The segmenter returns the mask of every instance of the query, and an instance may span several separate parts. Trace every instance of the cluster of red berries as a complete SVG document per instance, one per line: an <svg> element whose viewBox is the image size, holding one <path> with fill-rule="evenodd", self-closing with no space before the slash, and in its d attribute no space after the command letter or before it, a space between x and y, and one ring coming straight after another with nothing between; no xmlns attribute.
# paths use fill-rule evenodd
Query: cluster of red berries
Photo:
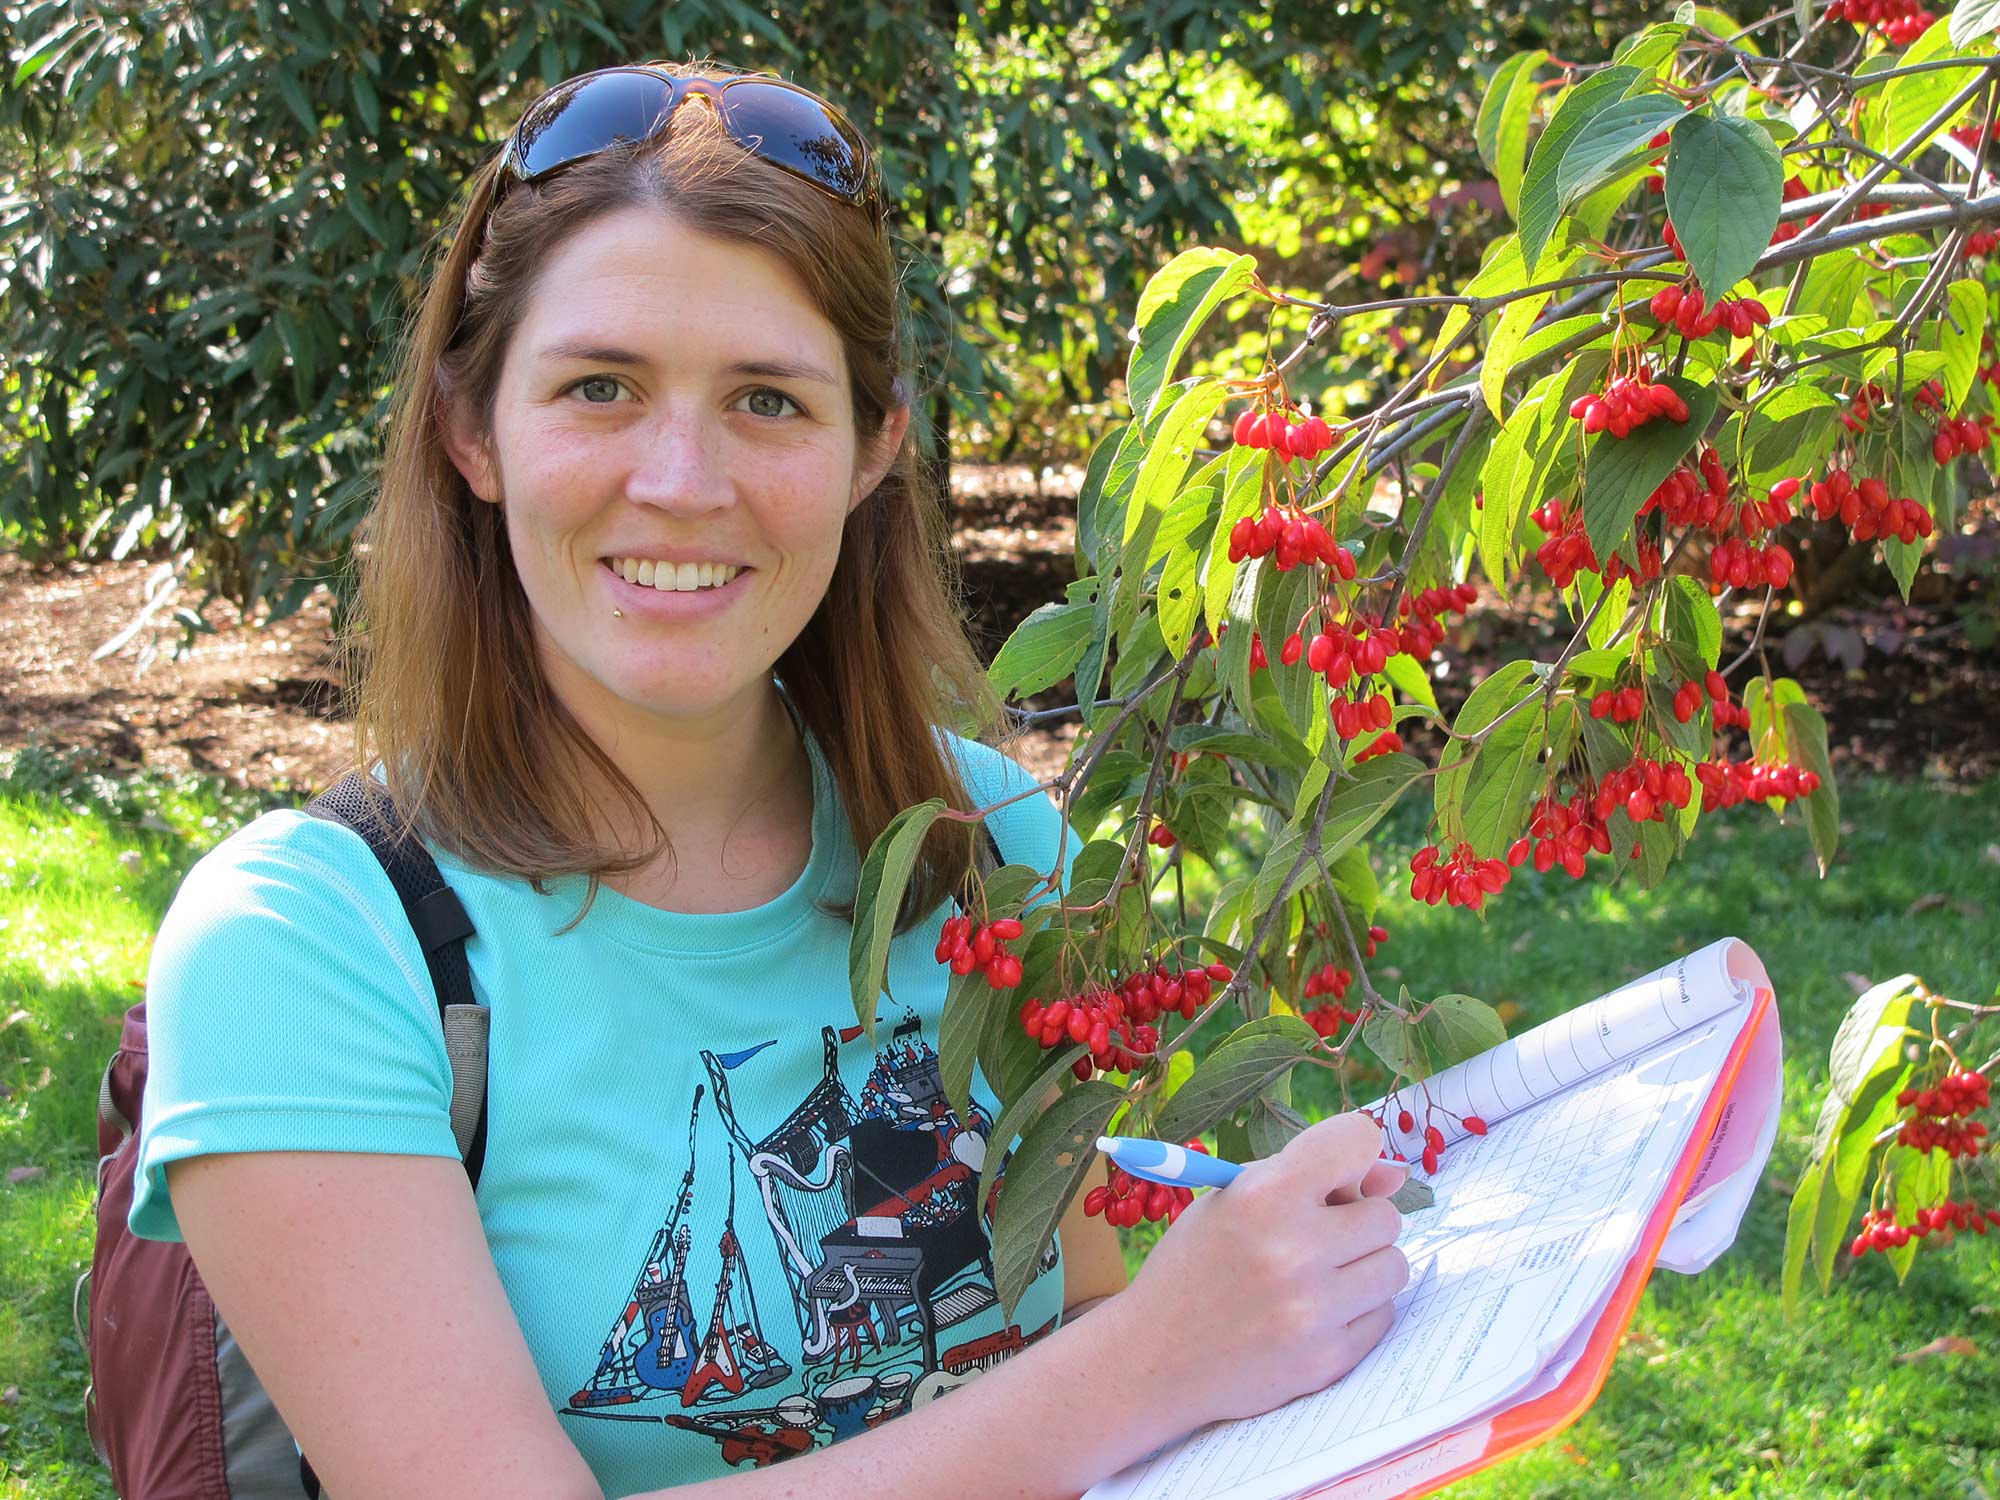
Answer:
<svg viewBox="0 0 2000 1500"><path fill-rule="evenodd" d="M1272 451L1284 462L1315 457L1333 447L1332 431L1322 417L1314 416L1298 422L1290 421L1283 412L1260 413L1246 410L1237 418L1233 428L1233 437L1236 444L1247 448Z"/></svg>
<svg viewBox="0 0 2000 1500"><path fill-rule="evenodd" d="M1668 809L1684 810L1693 796L1693 786L1682 764L1666 764L1644 757L1636 757L1625 766L1606 775L1599 784L1592 806L1599 824L1607 822L1613 812L1622 808L1633 822L1665 821Z"/></svg>
<svg viewBox="0 0 2000 1500"><path fill-rule="evenodd" d="M1348 969L1337 967L1333 962L1327 962L1307 976L1303 990L1303 998L1312 999L1322 994L1332 994L1336 1000L1344 1000L1353 980L1353 975Z"/></svg>
<svg viewBox="0 0 2000 1500"><path fill-rule="evenodd" d="M1333 567L1345 582L1355 578L1357 570L1353 554L1335 541L1323 524L1313 517L1275 504L1268 506L1260 518L1241 517L1231 529L1228 556L1232 564L1275 553L1275 565L1279 571L1291 571L1303 562L1320 563Z"/></svg>
<svg viewBox="0 0 2000 1500"><path fill-rule="evenodd" d="M1091 1056L1078 1059L1073 1069L1080 1080L1089 1078L1092 1068L1129 1072L1154 1051L1160 1038L1153 1022L1170 1011L1190 1020L1211 993L1212 984L1227 983L1234 975L1228 965L1217 963L1171 973L1162 965L1130 974L1116 989L1093 982L1081 993L1046 1003L1031 999L1023 1004L1019 1016L1024 1032L1046 1049L1069 1041L1088 1047Z"/></svg>
<svg viewBox="0 0 2000 1500"><path fill-rule="evenodd" d="M1833 0L1826 13L1828 20L1846 20L1860 27L1871 27L1891 45L1902 47L1915 42L1936 22L1936 16L1919 5L1918 0Z"/></svg>
<svg viewBox="0 0 2000 1500"><path fill-rule="evenodd" d="M1873 476L1856 481L1847 469L1831 469L1823 479L1814 482L1804 491L1819 520L1839 519L1859 542L1892 535L1909 544L1931 535L1934 527L1928 508L1917 500L1892 498L1886 482ZM1804 488L1802 480L1787 479L1773 488L1772 496L1790 498Z"/></svg>
<svg viewBox="0 0 2000 1500"><path fill-rule="evenodd" d="M1798 236L1807 227L1818 219L1818 214L1802 221L1780 222L1776 227L1769 243L1775 245L1786 242ZM1802 179L1795 175L1787 177L1783 186L1781 202L1791 202L1812 195Z"/></svg>
<svg viewBox="0 0 2000 1500"><path fill-rule="evenodd" d="M1585 392L1570 403L1569 416L1582 422L1586 435L1607 431L1619 440L1662 416L1681 424L1689 420L1689 409L1681 396L1668 385L1652 382L1643 367L1636 374L1612 379L1602 393Z"/></svg>
<svg viewBox="0 0 2000 1500"><path fill-rule="evenodd" d="M1639 560L1636 569L1620 554L1614 553L1609 563L1601 566L1590 543L1580 504L1574 511L1566 509L1560 500L1549 500L1530 514L1548 538L1537 548L1536 558L1558 588L1567 588L1579 572L1601 572L1607 586L1625 576L1646 583L1660 576L1664 559L1657 541L1640 535L1633 546Z"/></svg>
<svg viewBox="0 0 2000 1500"><path fill-rule="evenodd" d="M992 989L1005 989L1020 984L1023 971L1021 959L1008 951L1004 944L1022 936L1023 924L1017 919L1005 918L975 927L969 915L954 915L944 922L935 952L936 961L949 965L954 974L963 976L977 969L984 972Z"/></svg>
<svg viewBox="0 0 2000 1500"><path fill-rule="evenodd" d="M1723 297L1710 306L1698 286L1673 284L1654 294L1649 305L1653 317L1663 325L1670 325L1688 339L1698 339L1725 327L1734 337L1749 338L1756 327L1769 325L1771 316L1769 309L1756 299ZM1670 221L1667 227L1669 245L1680 254Z"/></svg>
<svg viewBox="0 0 2000 1500"><path fill-rule="evenodd" d="M1620 689L1604 689L1593 696L1589 709L1590 717L1598 720L1609 718L1615 723L1623 724L1636 721L1642 716L1644 705L1644 692L1639 686L1630 686Z"/></svg>
<svg viewBox="0 0 2000 1500"><path fill-rule="evenodd" d="M1155 1221L1166 1219L1170 1225L1194 1198L1189 1188L1151 1182L1133 1177L1115 1164L1110 1170L1108 1183L1094 1187L1086 1193L1083 1206L1086 1216L1102 1215L1112 1226L1130 1228L1144 1220ZM1208 1154L1206 1146L1200 1140L1190 1140L1185 1143L1186 1149Z"/></svg>
<svg viewBox="0 0 2000 1500"><path fill-rule="evenodd" d="M1372 676L1382 672L1390 655L1397 653L1401 645L1399 632L1368 628L1367 621L1357 622L1359 629L1352 628L1345 622L1333 620L1307 642L1301 630L1290 634L1281 650L1281 660L1286 666L1296 665L1303 656L1310 670L1325 676L1330 690L1345 688L1351 680Z"/></svg>
<svg viewBox="0 0 2000 1500"><path fill-rule="evenodd" d="M1459 843L1447 861L1441 845L1428 845L1418 850L1411 860L1412 878L1410 892L1412 899L1434 905L1441 903L1477 910L1487 895L1498 893L1508 882L1511 872L1507 863L1500 859L1480 860L1469 843Z"/></svg>
<svg viewBox="0 0 2000 1500"><path fill-rule="evenodd" d="M1435 1174L1447 1145L1443 1132L1435 1123L1427 1123L1421 1137L1424 1143L1421 1158L1425 1173ZM1400 1108L1397 1118L1397 1129L1405 1137L1415 1135L1416 1119L1408 1108ZM1467 1132L1473 1136L1482 1137L1488 1133L1488 1127L1481 1117L1474 1115L1461 1116L1461 1123ZM1397 1151L1392 1158L1400 1162L1406 1159ZM1428 1105L1426 1110L1436 1108Z"/></svg>
<svg viewBox="0 0 2000 1500"><path fill-rule="evenodd" d="M1669 524L1677 526L1712 526L1719 519L1729 488L1726 472L1713 448L1703 447L1698 455L1697 468L1684 463L1677 465L1650 495L1636 514L1641 518L1657 509Z"/></svg>
<svg viewBox="0 0 2000 1500"><path fill-rule="evenodd" d="M1404 595L1398 611L1402 649L1420 661L1428 660L1443 641L1446 630L1439 616L1467 611L1477 600L1478 590L1474 584L1468 582L1452 587L1428 587L1413 595Z"/></svg>
<svg viewBox="0 0 2000 1500"><path fill-rule="evenodd" d="M1739 538L1729 538L1718 544L1710 554L1710 578L1718 591L1724 587L1739 589L1764 585L1782 589L1789 583L1795 568L1795 561L1787 548L1775 542L1759 547Z"/></svg>
<svg viewBox="0 0 2000 1500"><path fill-rule="evenodd" d="M1705 699L1720 705L1728 705L1729 695L1726 682L1719 672L1710 670L1703 680L1688 679L1676 692L1672 706L1677 722L1688 723L1701 708Z"/></svg>
<svg viewBox="0 0 2000 1500"><path fill-rule="evenodd" d="M1860 433L1872 416L1876 406L1887 403L1887 394L1879 384L1869 383L1852 394L1849 403L1849 409L1840 417L1844 425L1850 433Z"/></svg>
<svg viewBox="0 0 2000 1500"><path fill-rule="evenodd" d="M1340 1003L1330 1003L1317 1006L1302 1012L1302 1017L1322 1039L1330 1039L1335 1036L1341 1026L1358 1020L1361 1013L1349 1011ZM1341 970L1340 975L1345 976L1347 971Z"/></svg>
<svg viewBox="0 0 2000 1500"><path fill-rule="evenodd" d="M1938 433L1933 438L1932 451L1934 460L1942 465L1960 456L1981 451L1990 443L1992 418L1983 416L1978 418L1942 419Z"/></svg>
<svg viewBox="0 0 2000 1500"><path fill-rule="evenodd" d="M1905 1089L1897 1096L1898 1109L1914 1109L1914 1117L1903 1124L1897 1142L1919 1152L1942 1148L1951 1157L1978 1155L1982 1148L1981 1139L1987 1132L1984 1123L1967 1118L1991 1103L1991 1081L1983 1074L1962 1070L1944 1077L1933 1089Z"/></svg>
<svg viewBox="0 0 2000 1500"><path fill-rule="evenodd" d="M1890 1209L1871 1209L1864 1214L1861 1231L1850 1245L1850 1254L1859 1257L1869 1252L1903 1247L1913 1239L1921 1241L1933 1233L1971 1229L1981 1235L1987 1234L1989 1225L2000 1226L2000 1209L1981 1209L1971 1201L1948 1202L1933 1208L1919 1209L1914 1223L1907 1226L1897 1224Z"/></svg>
<svg viewBox="0 0 2000 1500"><path fill-rule="evenodd" d="M1745 802L1756 802L1779 798L1787 801L1812 795L1821 784L1817 774L1809 769L1789 764L1753 760L1741 762L1713 761L1696 764L1695 773L1703 789L1702 811L1706 813L1730 808Z"/></svg>
<svg viewBox="0 0 2000 1500"><path fill-rule="evenodd" d="M1177 842L1177 838L1165 822L1161 821L1156 823L1148 835L1147 842L1156 847L1167 849L1174 847Z"/></svg>
<svg viewBox="0 0 2000 1500"><path fill-rule="evenodd" d="M1586 785L1578 788L1566 802L1552 792L1541 797L1531 811L1528 833L1515 841L1506 855L1509 865L1516 868L1531 860L1537 873L1545 873L1559 863L1573 879L1585 876L1587 856L1593 851L1607 854L1612 850L1607 826L1595 813L1593 790Z"/></svg>

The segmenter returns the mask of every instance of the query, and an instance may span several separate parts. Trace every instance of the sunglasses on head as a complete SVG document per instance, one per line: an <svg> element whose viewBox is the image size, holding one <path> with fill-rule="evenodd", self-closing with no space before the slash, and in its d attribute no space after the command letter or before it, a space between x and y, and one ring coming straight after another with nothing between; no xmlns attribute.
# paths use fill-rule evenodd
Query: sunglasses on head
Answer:
<svg viewBox="0 0 2000 1500"><path fill-rule="evenodd" d="M774 79L748 75L719 80L675 75L640 63L597 70L562 82L528 106L507 142L502 158L502 181L531 182L619 143L649 140L664 131L677 108L692 95L704 98L731 139L754 155L809 182L839 201L881 215L879 188L871 155L861 136L835 107L803 88Z"/></svg>

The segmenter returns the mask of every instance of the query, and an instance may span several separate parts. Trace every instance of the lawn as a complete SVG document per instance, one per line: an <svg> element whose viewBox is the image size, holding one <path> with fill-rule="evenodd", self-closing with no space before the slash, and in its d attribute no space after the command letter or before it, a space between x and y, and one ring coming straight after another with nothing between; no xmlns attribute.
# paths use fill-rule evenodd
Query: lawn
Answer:
<svg viewBox="0 0 2000 1500"><path fill-rule="evenodd" d="M1570 1431L1448 1494L1460 1500L1534 1497L1830 1496L2000 1497L2000 1236L1921 1256L1905 1289L1878 1263L1864 1263L1794 1324L1781 1319L1776 1292L1786 1199L1773 1190L1756 1198L1736 1247L1700 1278L1657 1277L1599 1401ZM1911 969L1959 999L1987 999L2000 975L1992 944L2000 898L2000 789L1878 782L1842 788L1846 832L1839 861L1823 882L1811 868L1802 831L1742 809L1705 823L1687 860L1658 892L1550 877L1520 879L1481 916L1410 905L1393 878L1381 920L1393 931L1377 970L1421 996L1456 991L1521 1006L1518 1030L1691 948L1734 933L1759 950L1775 982L1786 1035L1787 1108L1768 1176L1789 1183L1804 1158L1831 1036L1854 993L1851 974L1878 979ZM75 1500L112 1494L80 1419L85 1364L72 1324L71 1291L90 1251L95 1088L123 1009L140 995L150 935L185 869L210 844L255 812L259 799L210 784L82 779L49 760L0 757L0 1172L36 1166L46 1175L0 1190L0 1423L0 1495ZM1384 874L1402 869L1421 835L1421 809L1404 808L1385 827ZM1973 1339L1979 1353L1899 1362L1897 1358L1950 1333ZM1301 1087L1310 1113L1338 1103ZM1136 1264L1147 1241L1134 1231L1128 1249Z"/></svg>

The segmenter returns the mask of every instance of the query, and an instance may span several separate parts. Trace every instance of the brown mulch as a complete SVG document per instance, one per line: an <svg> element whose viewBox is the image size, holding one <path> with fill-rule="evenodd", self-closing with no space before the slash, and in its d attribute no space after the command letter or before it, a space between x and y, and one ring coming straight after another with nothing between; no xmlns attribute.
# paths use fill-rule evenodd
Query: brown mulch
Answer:
<svg viewBox="0 0 2000 1500"><path fill-rule="evenodd" d="M213 628L175 659L165 649L141 672L136 660L150 639L164 649L178 636L178 626L143 631L116 653L94 661L92 656L139 612L158 562L143 560L38 567L0 553L0 750L34 744L94 750L113 767L218 773L243 786L322 786L342 765L350 740L330 662L327 596L318 594L291 620L246 625L231 606L214 602L204 613ZM2000 651L1974 646L1962 590L1908 607L1895 600L1831 612L1790 643L1774 629L1765 644L1774 670L1797 677L1831 724L1836 768L1970 781L2000 773ZM990 657L1022 617L1061 594L1073 576L1075 470L1044 477L1040 494L1025 471L960 471L954 475L953 524L976 644ZM1531 650L1544 657L1561 647L1552 634L1512 615L1476 612L1475 622L1446 652L1450 667L1438 688L1448 706L1470 688L1469 667ZM1072 719L1058 728L1031 730L1015 747L1016 756L1041 776L1060 769L1076 730ZM1033 700L1037 709L1068 703L1064 685ZM1749 623L1732 621L1732 654L1749 640Z"/></svg>

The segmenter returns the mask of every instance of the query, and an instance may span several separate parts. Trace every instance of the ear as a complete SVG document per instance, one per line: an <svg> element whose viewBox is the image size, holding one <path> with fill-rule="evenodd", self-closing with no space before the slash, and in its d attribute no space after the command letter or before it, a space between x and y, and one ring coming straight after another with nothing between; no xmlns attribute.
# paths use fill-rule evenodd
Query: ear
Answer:
<svg viewBox="0 0 2000 1500"><path fill-rule="evenodd" d="M891 408L885 416L881 427L873 438L865 441L849 507L850 513L877 488L892 466L901 447L911 418L911 408L906 404Z"/></svg>
<svg viewBox="0 0 2000 1500"><path fill-rule="evenodd" d="M486 439L478 432L458 401L441 397L438 404L440 432L446 451L474 494L487 503L498 503L501 493L498 473Z"/></svg>

